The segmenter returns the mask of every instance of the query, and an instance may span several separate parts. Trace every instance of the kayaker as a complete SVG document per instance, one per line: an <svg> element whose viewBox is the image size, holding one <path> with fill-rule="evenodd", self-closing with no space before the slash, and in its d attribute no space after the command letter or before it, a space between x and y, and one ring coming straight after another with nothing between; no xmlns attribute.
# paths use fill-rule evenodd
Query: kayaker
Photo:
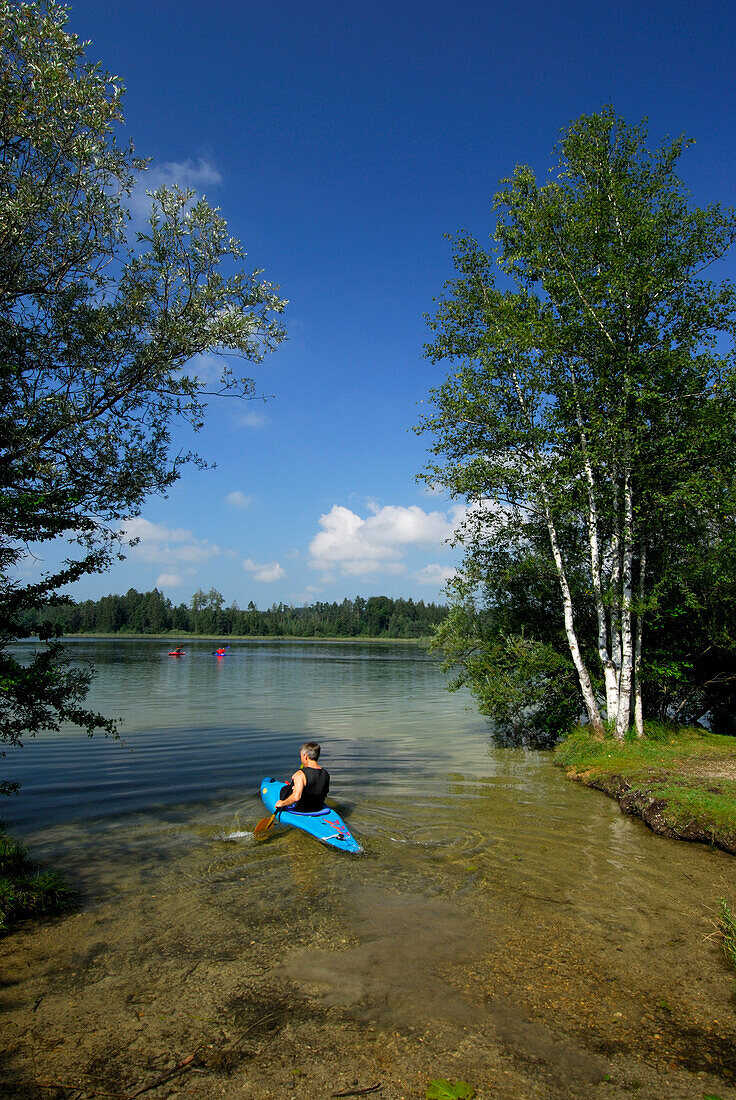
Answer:
<svg viewBox="0 0 736 1100"><path fill-rule="evenodd" d="M318 763L321 747L317 742L306 742L301 746L300 753L301 767L294 774L290 783L285 785L281 791L281 798L275 803L276 811L288 807L297 812L313 812L323 809L329 788L330 779L328 771Z"/></svg>

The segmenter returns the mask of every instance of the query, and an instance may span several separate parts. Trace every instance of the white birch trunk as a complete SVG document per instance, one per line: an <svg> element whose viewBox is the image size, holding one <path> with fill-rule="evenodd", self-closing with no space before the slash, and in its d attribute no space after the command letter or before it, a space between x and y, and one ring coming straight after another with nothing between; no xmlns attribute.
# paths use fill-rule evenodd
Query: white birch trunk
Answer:
<svg viewBox="0 0 736 1100"><path fill-rule="evenodd" d="M621 589L622 593L621 620L621 667L619 683L618 710L614 736L622 741L630 724L633 671L632 595L633 552L632 539L633 517L633 498L631 482L631 472L627 469L625 473Z"/></svg>
<svg viewBox="0 0 736 1100"><path fill-rule="evenodd" d="M537 476L540 495L543 503L545 517L556 569L562 593L565 631L573 662L577 672L586 709L591 726L596 736L602 737L604 733L604 725L589 673L583 659L575 629L572 597L567 579L556 530L544 481L541 462L535 448L535 456L538 465ZM520 407L523 411L531 429L533 429L533 421L526 403L516 371L512 365L511 371Z"/></svg>
<svg viewBox="0 0 736 1100"><path fill-rule="evenodd" d="M643 607L645 584L647 553L646 544L642 542L640 553L640 567L637 615L634 654L634 691L635 695L634 714L634 727L637 738L644 738L643 709L641 673L642 639L644 614Z"/></svg>
<svg viewBox="0 0 736 1100"><path fill-rule="evenodd" d="M604 725L589 673L582 656L575 629L572 598L557 537L556 529L545 492L542 490L545 514L551 547L563 598L564 622L567 639L574 665L578 675L582 693L591 726L597 736L603 736Z"/></svg>
<svg viewBox="0 0 736 1100"><path fill-rule="evenodd" d="M621 545L620 516L614 500L616 511L616 526L612 541L611 592L612 596L610 613L611 651L613 669L610 696L607 687L607 715L609 727L615 728L618 716L619 685L622 660L620 582L621 584Z"/></svg>
<svg viewBox="0 0 736 1100"><path fill-rule="evenodd" d="M599 521L596 494L595 478L589 456L587 439L580 407L576 402L576 418L582 444L588 501L588 509L587 520L591 575L598 628L597 644L599 657L604 675L607 719L610 724L616 721L619 685L617 671L609 649L608 626L604 603L601 570L601 555L599 535Z"/></svg>

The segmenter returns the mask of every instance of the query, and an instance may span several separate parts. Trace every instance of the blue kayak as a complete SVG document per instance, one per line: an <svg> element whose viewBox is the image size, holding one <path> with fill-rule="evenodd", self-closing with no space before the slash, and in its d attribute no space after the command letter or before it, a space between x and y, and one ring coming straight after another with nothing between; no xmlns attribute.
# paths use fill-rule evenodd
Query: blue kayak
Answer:
<svg viewBox="0 0 736 1100"><path fill-rule="evenodd" d="M356 854L363 851L337 812L328 807L312 813L302 813L290 809L275 811L275 804L279 797L283 782L267 776L261 781L260 788L261 797L270 814L276 813L277 822L300 829L326 844L342 851Z"/></svg>

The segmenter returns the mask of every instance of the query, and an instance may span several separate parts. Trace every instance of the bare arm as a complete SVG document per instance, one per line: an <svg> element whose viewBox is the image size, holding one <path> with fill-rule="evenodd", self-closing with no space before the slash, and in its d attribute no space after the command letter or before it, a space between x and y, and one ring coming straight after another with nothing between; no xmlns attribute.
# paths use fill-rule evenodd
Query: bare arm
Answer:
<svg viewBox="0 0 736 1100"><path fill-rule="evenodd" d="M306 783L306 777L301 769L292 775L293 791L285 800L278 800L275 805L276 810L285 808L298 802L302 796Z"/></svg>

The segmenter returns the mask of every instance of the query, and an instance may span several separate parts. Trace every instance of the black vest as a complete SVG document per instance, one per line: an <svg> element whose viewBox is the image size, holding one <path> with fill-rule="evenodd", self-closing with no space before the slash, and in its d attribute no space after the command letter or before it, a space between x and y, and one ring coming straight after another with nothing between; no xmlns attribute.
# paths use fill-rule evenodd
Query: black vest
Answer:
<svg viewBox="0 0 736 1100"><path fill-rule="evenodd" d="M329 789L330 779L329 774L325 768L318 769L305 767L303 771L306 783L302 796L296 805L289 808L301 812L314 812L322 809Z"/></svg>

